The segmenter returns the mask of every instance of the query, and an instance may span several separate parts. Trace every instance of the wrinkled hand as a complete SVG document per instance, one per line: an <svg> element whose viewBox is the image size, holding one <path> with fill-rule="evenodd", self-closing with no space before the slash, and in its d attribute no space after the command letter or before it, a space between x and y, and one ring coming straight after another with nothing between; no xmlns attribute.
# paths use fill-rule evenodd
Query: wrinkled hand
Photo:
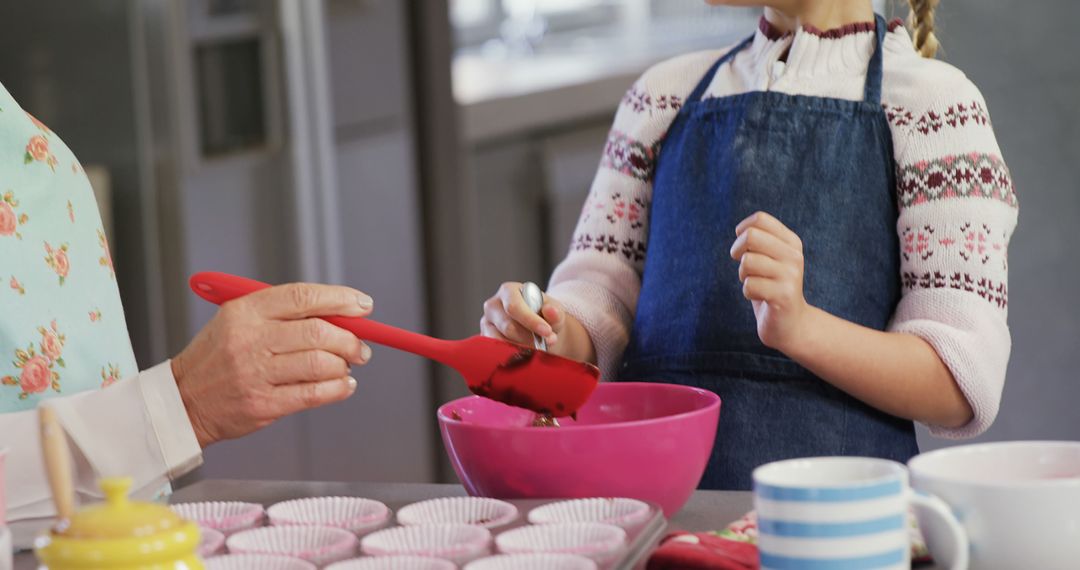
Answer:
<svg viewBox="0 0 1080 570"><path fill-rule="evenodd" d="M731 257L740 263L739 276L745 297L752 302L759 338L765 345L786 353L793 342L797 342L809 308L803 293L804 264L802 243L799 237L773 216L763 212L758 212L741 221L736 228L737 237L731 248Z"/></svg>
<svg viewBox="0 0 1080 570"><path fill-rule="evenodd" d="M352 334L315 316L367 316L372 310L372 298L356 290L344 287L309 284L290 284L269 288L226 303L183 351L172 360L171 366L183 401L201 446L251 433L289 414L343 400L356 390L356 380L349 376L351 364L365 364L371 357L371 349Z"/></svg>
<svg viewBox="0 0 1080 570"><path fill-rule="evenodd" d="M484 313L480 320L480 331L485 336L506 340L528 346L533 346L533 333L537 334L544 338L548 346L548 350L554 352L558 345L559 335L563 330L566 323L566 313L561 303L545 294L542 308L539 314L533 311L526 303L521 293L522 283L516 282L508 282L502 284L494 296L488 299L483 305Z"/></svg>

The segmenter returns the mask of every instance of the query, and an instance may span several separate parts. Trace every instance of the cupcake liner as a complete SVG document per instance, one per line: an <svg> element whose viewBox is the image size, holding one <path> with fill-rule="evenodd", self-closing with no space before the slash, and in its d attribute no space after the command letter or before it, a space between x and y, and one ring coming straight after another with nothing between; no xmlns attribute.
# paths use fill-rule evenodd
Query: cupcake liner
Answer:
<svg viewBox="0 0 1080 570"><path fill-rule="evenodd" d="M463 570L597 570L598 566L592 559L577 555L556 553L529 553L525 554L504 554L477 560L466 565Z"/></svg>
<svg viewBox="0 0 1080 570"><path fill-rule="evenodd" d="M262 554L230 554L212 558L204 562L206 570L316 570L316 565L300 559L283 556Z"/></svg>
<svg viewBox="0 0 1080 570"><path fill-rule="evenodd" d="M356 557L358 539L353 533L339 528L312 526L279 526L253 529L237 533L227 539L227 548L232 553L248 553L284 555L309 561L321 567L330 563Z"/></svg>
<svg viewBox="0 0 1080 570"><path fill-rule="evenodd" d="M600 523L582 522L580 523L564 523L522 527L499 535L495 540L498 549L501 553L512 554L541 552L575 554L587 557L599 563L605 563L617 556L626 544L626 532L621 527Z"/></svg>
<svg viewBox="0 0 1080 570"><path fill-rule="evenodd" d="M528 521L533 524L546 524L580 522L597 522L619 526L625 529L632 528L644 522L650 511L649 504L638 500L625 498L586 498L558 502L542 506L532 510L528 515Z"/></svg>
<svg viewBox="0 0 1080 570"><path fill-rule="evenodd" d="M396 555L414 555L443 558L460 565L488 554L490 550L491 532L482 527L460 524L397 527L376 532L362 538L361 549L364 554L375 556Z"/></svg>
<svg viewBox="0 0 1080 570"><path fill-rule="evenodd" d="M205 559L222 554L224 550L225 542L225 535L219 531L205 527L200 527L200 543L198 547L198 553L201 558Z"/></svg>
<svg viewBox="0 0 1080 570"><path fill-rule="evenodd" d="M171 505L171 509L181 517L194 522L202 527L217 530L228 536L237 532L261 526L263 522L264 510L262 506L254 503L213 501L213 502L180 503Z"/></svg>
<svg viewBox="0 0 1080 570"><path fill-rule="evenodd" d="M457 570L453 562L439 558L415 556L380 556L378 557L369 557L357 558L336 563L329 566L324 570Z"/></svg>
<svg viewBox="0 0 1080 570"><path fill-rule="evenodd" d="M491 529L511 523L518 517L518 510L514 505L497 499L474 497L453 497L435 499L412 504L401 509L397 516L398 523L406 526L440 524L467 524Z"/></svg>
<svg viewBox="0 0 1080 570"><path fill-rule="evenodd" d="M346 529L358 535L363 535L384 525L390 519L391 511L386 505L378 501L356 497L317 497L286 501L273 505L267 511L270 524L275 526L306 525L326 526Z"/></svg>

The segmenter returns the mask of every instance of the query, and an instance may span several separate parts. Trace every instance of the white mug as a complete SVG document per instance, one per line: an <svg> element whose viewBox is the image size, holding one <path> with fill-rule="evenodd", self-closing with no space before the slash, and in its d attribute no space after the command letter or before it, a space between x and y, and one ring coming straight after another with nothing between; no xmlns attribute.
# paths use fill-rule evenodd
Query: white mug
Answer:
<svg viewBox="0 0 1080 570"><path fill-rule="evenodd" d="M937 534L933 543L942 555L937 561L954 570L967 569L967 541L963 530L947 505L935 497L914 493L908 485L908 471L902 464L884 459L853 457L821 457L780 461L764 465L754 470L754 502L758 520L758 542L762 569L815 570L826 568L872 568L906 570L910 568L911 536L908 517L909 507L914 507L921 520L934 521L927 527Z"/></svg>
<svg viewBox="0 0 1080 570"><path fill-rule="evenodd" d="M943 449L915 456L909 463L913 488L932 493L950 505L965 530L970 542L970 560L972 570L1005 570L1028 569L1051 570L1080 568L1080 442L1046 441L977 444ZM927 533L927 543L933 555L941 548L934 533ZM932 528L935 523L920 516L920 527Z"/></svg>

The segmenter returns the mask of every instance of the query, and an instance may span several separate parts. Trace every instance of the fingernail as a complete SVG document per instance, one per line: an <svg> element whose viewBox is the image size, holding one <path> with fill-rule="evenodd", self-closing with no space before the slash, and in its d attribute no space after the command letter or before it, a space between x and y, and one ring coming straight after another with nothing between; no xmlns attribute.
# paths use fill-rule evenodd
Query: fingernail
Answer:
<svg viewBox="0 0 1080 570"><path fill-rule="evenodd" d="M373 299L369 296L362 293L358 295L358 303L360 307L364 310L371 310L373 307Z"/></svg>
<svg viewBox="0 0 1080 570"><path fill-rule="evenodd" d="M546 339L549 344L555 344L558 340L558 335L554 333L550 334Z"/></svg>
<svg viewBox="0 0 1080 570"><path fill-rule="evenodd" d="M550 325L545 324L541 326L539 331L540 335L546 337L550 336L554 334L554 332Z"/></svg>
<svg viewBox="0 0 1080 570"><path fill-rule="evenodd" d="M360 351L361 360L366 363L370 359L372 355L372 351L370 347L366 344L362 344Z"/></svg>
<svg viewBox="0 0 1080 570"><path fill-rule="evenodd" d="M348 377L346 381L348 388L350 392L354 392L356 389L358 384L356 379L352 377Z"/></svg>

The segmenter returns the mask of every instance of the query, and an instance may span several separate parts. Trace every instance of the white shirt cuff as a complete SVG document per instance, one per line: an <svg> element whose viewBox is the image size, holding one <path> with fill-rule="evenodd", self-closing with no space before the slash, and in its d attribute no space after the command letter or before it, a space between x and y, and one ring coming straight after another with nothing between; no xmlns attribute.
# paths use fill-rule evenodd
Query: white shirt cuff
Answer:
<svg viewBox="0 0 1080 570"><path fill-rule="evenodd" d="M168 476L173 479L189 472L200 465L202 461L202 451L188 416L173 375L170 361L166 361L138 374L138 380L147 411L164 460Z"/></svg>

